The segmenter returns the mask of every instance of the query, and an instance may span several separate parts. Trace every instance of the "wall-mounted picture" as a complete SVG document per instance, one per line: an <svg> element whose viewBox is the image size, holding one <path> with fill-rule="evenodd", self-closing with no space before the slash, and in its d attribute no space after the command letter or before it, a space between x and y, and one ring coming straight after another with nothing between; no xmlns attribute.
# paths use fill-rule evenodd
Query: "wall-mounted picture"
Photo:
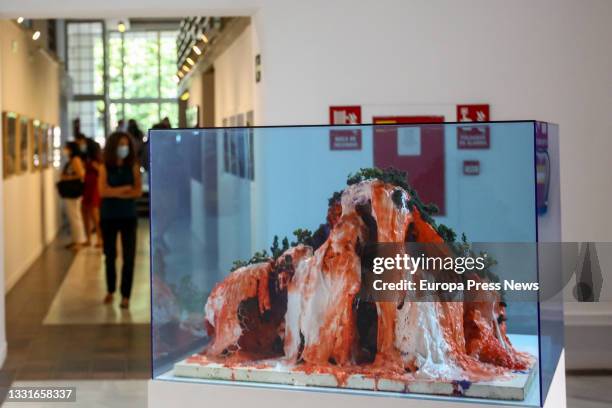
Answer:
<svg viewBox="0 0 612 408"><path fill-rule="evenodd" d="M251 110L249 113L235 115L223 121L224 127L228 123L233 128L224 130L224 170L229 173L241 178L249 180L254 180L254 169L252 129L242 128L246 125L248 126L253 120L253 114Z"/></svg>
<svg viewBox="0 0 612 408"><path fill-rule="evenodd" d="M4 178L12 175L16 173L17 169L17 122L18 118L17 114L10 112L3 112L2 116L3 124L3 174Z"/></svg>
<svg viewBox="0 0 612 408"><path fill-rule="evenodd" d="M30 159L29 152L30 128L30 124L29 120L25 117L20 117L19 124L19 146L18 163L19 161L18 170L19 173L27 172L29 169L29 163Z"/></svg>
<svg viewBox="0 0 612 408"><path fill-rule="evenodd" d="M53 167L58 168L60 167L61 155L61 130L59 126L49 125L47 134L48 144L48 151L47 153L49 165L53 165Z"/></svg>
<svg viewBox="0 0 612 408"><path fill-rule="evenodd" d="M49 143L53 141L49 139L49 132L50 126L47 124L41 124L40 139L41 137L40 146L41 146L40 155L39 159L41 168L47 168L49 165L49 158L50 160L49 151ZM51 134L52 136L52 131Z"/></svg>
<svg viewBox="0 0 612 408"><path fill-rule="evenodd" d="M31 157L32 169L35 170L40 169L41 165L41 150L43 135L43 131L42 124L37 120L32 120L32 130L31 134L32 146L32 153Z"/></svg>

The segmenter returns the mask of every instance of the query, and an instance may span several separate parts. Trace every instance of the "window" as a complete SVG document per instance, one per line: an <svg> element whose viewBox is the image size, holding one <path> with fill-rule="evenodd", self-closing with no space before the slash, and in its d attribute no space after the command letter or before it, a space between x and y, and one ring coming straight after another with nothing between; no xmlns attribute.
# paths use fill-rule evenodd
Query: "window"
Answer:
<svg viewBox="0 0 612 408"><path fill-rule="evenodd" d="M68 44L68 73L72 80L73 92L76 95L104 95L104 59L103 26L101 22L91 22L83 23L71 22L67 24Z"/></svg>
<svg viewBox="0 0 612 408"><path fill-rule="evenodd" d="M165 29L146 29L123 32L107 31L102 21L72 21L67 23L67 70L71 79L73 96L68 105L69 121L80 118L81 130L86 136L93 137L103 145L105 136L116 128L119 120L135 119L144 132L167 116L175 126L178 120L177 85L175 81L176 61L176 40L177 32Z"/></svg>
<svg viewBox="0 0 612 408"><path fill-rule="evenodd" d="M96 21L92 22L67 22L67 70L71 79L73 98L68 104L68 115L70 122L79 117L81 123L80 127L82 133L103 143L106 134L105 119L104 62L105 57L104 48L104 27L102 22Z"/></svg>
<svg viewBox="0 0 612 408"><path fill-rule="evenodd" d="M109 71L109 114L110 126L114 129L120 119L128 120L135 119L143 130L149 129L163 118L167 116L174 125L178 121L177 85L174 81L174 74L176 67L176 31L129 31L124 33L110 32L108 36Z"/></svg>

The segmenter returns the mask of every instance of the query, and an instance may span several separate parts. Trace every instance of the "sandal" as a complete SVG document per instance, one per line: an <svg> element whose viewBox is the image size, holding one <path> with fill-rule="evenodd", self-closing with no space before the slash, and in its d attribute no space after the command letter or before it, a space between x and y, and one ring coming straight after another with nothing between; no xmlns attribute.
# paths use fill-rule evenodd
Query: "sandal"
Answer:
<svg viewBox="0 0 612 408"><path fill-rule="evenodd" d="M120 308L124 309L128 309L129 307L129 299L127 298L122 298L120 305Z"/></svg>

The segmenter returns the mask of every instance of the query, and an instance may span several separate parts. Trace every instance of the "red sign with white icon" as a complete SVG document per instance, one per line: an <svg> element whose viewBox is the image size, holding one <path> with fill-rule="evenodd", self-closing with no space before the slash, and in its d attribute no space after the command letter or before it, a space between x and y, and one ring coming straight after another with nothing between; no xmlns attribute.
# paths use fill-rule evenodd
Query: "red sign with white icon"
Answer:
<svg viewBox="0 0 612 408"><path fill-rule="evenodd" d="M330 129L329 140L330 150L361 150L362 146L362 134L361 129ZM330 106L329 110L330 122L331 125L342 125L361 124L361 106Z"/></svg>
<svg viewBox="0 0 612 408"><path fill-rule="evenodd" d="M354 130L333 129L330 133L330 150L361 150L362 146L362 137L360 129Z"/></svg>
<svg viewBox="0 0 612 408"><path fill-rule="evenodd" d="M485 122L489 121L489 104L474 104L472 105L457 105L457 122Z"/></svg>
<svg viewBox="0 0 612 408"><path fill-rule="evenodd" d="M330 106L329 110L330 122L331 125L358 124L361 124L361 106Z"/></svg>
<svg viewBox="0 0 612 408"><path fill-rule="evenodd" d="M463 174L466 175L471 176L475 176L480 174L480 162L477 160L465 160L463 163Z"/></svg>
<svg viewBox="0 0 612 408"><path fill-rule="evenodd" d="M488 125L475 125L473 126L457 126L457 149L490 149L490 130ZM486 122L490 120L489 113L489 104L467 104L465 105L457 105L457 121L466 123L471 122Z"/></svg>

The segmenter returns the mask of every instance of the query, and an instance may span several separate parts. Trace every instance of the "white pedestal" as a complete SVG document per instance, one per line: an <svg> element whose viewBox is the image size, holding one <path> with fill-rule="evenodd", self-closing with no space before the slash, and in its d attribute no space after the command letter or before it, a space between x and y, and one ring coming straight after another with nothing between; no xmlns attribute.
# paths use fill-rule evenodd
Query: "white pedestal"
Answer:
<svg viewBox="0 0 612 408"><path fill-rule="evenodd" d="M148 408L165 408L171 406L186 408L195 407L243 408L252 407L281 408L334 408L348 406L352 408L445 408L449 407L466 408L537 406L538 387L532 387L533 391L525 402L490 401L479 399L408 395L377 392L377 393L342 390L310 389L306 387L279 388L273 385L264 385L250 386L243 383L239 385L221 381L187 380L164 380L158 379L149 381L148 400ZM560 358L544 408L566 408L565 367L564 352Z"/></svg>

